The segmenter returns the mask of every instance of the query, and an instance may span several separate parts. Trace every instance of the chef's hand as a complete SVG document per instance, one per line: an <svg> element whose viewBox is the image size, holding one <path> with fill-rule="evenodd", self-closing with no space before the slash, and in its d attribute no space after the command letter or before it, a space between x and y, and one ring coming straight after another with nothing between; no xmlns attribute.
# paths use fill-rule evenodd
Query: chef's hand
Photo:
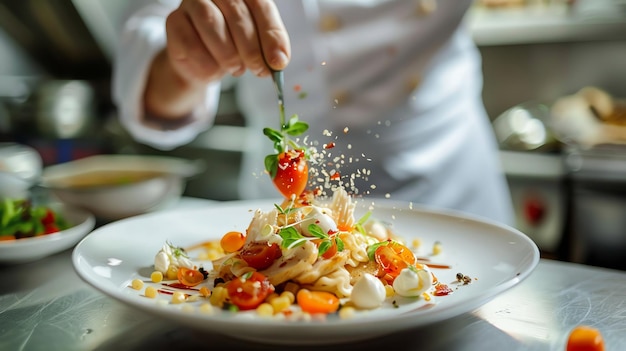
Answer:
<svg viewBox="0 0 626 351"><path fill-rule="evenodd" d="M268 64L273 70L284 70L290 59L290 47L289 38L274 2L270 0L183 0L178 8L169 14L166 21L167 47L156 56L151 66L144 96L145 107L150 114L170 119L175 119L185 116L203 99L204 88L207 84L221 79L226 75L240 76L247 70L260 77L269 76Z"/></svg>

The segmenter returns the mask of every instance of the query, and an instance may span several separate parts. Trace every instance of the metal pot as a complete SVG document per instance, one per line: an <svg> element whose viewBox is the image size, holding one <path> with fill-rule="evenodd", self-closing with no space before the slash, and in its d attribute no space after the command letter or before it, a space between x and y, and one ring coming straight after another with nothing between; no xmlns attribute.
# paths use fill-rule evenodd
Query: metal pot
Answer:
<svg viewBox="0 0 626 351"><path fill-rule="evenodd" d="M17 143L5 142L0 144L0 198L24 198L28 196L28 192L31 187L38 182L42 174L43 164L42 160L38 152L33 148Z"/></svg>
<svg viewBox="0 0 626 351"><path fill-rule="evenodd" d="M51 80L43 82L37 90L36 105L36 123L39 131L42 135L59 139L69 139L84 136L91 132L96 118L96 98L94 89L87 81L75 80Z"/></svg>

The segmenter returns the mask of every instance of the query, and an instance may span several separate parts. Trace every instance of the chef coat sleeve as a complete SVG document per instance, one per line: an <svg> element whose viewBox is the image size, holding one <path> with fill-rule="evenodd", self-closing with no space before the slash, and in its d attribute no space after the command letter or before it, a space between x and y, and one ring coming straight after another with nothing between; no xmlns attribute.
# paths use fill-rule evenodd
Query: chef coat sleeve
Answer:
<svg viewBox="0 0 626 351"><path fill-rule="evenodd" d="M158 1L138 1L130 6L126 15L121 19L121 23L113 66L112 81L112 96L113 102L117 107L120 122L136 141L163 150L169 150L190 142L200 133L209 128L213 122L217 109L220 91L220 83L209 84L206 89L204 104L199 105L187 116L180 121L172 122L167 122L146 114L143 105L143 95L151 62L158 52L164 48L166 42L165 21L167 16L176 6L176 2Z"/></svg>

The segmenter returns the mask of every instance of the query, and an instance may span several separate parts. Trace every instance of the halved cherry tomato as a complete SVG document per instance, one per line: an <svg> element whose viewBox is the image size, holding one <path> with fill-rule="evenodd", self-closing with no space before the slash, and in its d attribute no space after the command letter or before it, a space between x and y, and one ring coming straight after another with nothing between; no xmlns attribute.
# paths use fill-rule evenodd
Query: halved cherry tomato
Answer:
<svg viewBox="0 0 626 351"><path fill-rule="evenodd" d="M238 251L242 248L245 243L246 237L243 233L235 231L230 231L223 235L220 241L220 245L226 253L230 253Z"/></svg>
<svg viewBox="0 0 626 351"><path fill-rule="evenodd" d="M241 257L249 266L258 270L262 270L267 268L273 264L275 260L282 256L282 252L279 246L275 243L271 244L267 243L252 243L242 248Z"/></svg>
<svg viewBox="0 0 626 351"><path fill-rule="evenodd" d="M580 325L574 328L569 335L566 350L569 351L605 351L604 342L602 336L599 330L589 326Z"/></svg>
<svg viewBox="0 0 626 351"><path fill-rule="evenodd" d="M398 276L403 269L416 263L416 258L412 251L409 248L402 244L391 240L387 245L382 245L377 248L374 255L375 260L381 269L393 280Z"/></svg>
<svg viewBox="0 0 626 351"><path fill-rule="evenodd" d="M201 271L184 267L179 267L177 271L177 277L180 283L186 286L195 286L201 283L205 278Z"/></svg>
<svg viewBox="0 0 626 351"><path fill-rule="evenodd" d="M331 244L330 248L321 255L321 257L325 259L329 259L333 257L338 251L338 249L334 236L331 236L331 240L317 239L312 240L315 245L319 248L322 243L322 242L327 241Z"/></svg>
<svg viewBox="0 0 626 351"><path fill-rule="evenodd" d="M264 274L257 272L252 272L236 278L229 282L226 287L230 301L234 304L241 310L247 310L254 309L264 302L268 295L275 291L274 287Z"/></svg>
<svg viewBox="0 0 626 351"><path fill-rule="evenodd" d="M308 179L308 166L304 150L292 150L285 152L283 152L278 155L277 171L273 179L273 183L282 195L286 198L290 198L293 196L296 198L305 190Z"/></svg>
<svg viewBox="0 0 626 351"><path fill-rule="evenodd" d="M304 312L307 312L312 314L319 313L327 314L336 312L339 307L339 300L337 296L329 292L321 291L311 291L307 289L300 289L296 295L296 302Z"/></svg>

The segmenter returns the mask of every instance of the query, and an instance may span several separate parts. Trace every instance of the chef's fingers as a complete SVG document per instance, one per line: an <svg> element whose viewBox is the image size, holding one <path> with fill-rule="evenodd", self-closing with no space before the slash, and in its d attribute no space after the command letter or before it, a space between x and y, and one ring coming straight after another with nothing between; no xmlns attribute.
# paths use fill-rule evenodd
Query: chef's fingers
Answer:
<svg viewBox="0 0 626 351"><path fill-rule="evenodd" d="M255 24L265 61L273 70L283 70L289 63L291 56L290 40L279 12L274 2L270 0L245 0L246 3L254 19Z"/></svg>
<svg viewBox="0 0 626 351"><path fill-rule="evenodd" d="M215 3L209 0L184 0L181 4L181 8L184 8L200 39L208 51L214 58L222 70L232 74L243 73L244 68L244 63L239 52L234 42L224 15L221 8ZM235 2L239 2L236 0L229 0ZM243 19L244 21L249 19Z"/></svg>
<svg viewBox="0 0 626 351"><path fill-rule="evenodd" d="M268 75L269 71L263 58L259 39L253 17L246 4L243 0L213 0L216 6L221 10L239 55L247 69L257 76Z"/></svg>
<svg viewBox="0 0 626 351"><path fill-rule="evenodd" d="M167 54L174 70L185 80L191 82L206 82L221 79L225 73L216 60L207 49L199 36L186 12L183 8L179 7L168 15L166 22L167 44Z"/></svg>

